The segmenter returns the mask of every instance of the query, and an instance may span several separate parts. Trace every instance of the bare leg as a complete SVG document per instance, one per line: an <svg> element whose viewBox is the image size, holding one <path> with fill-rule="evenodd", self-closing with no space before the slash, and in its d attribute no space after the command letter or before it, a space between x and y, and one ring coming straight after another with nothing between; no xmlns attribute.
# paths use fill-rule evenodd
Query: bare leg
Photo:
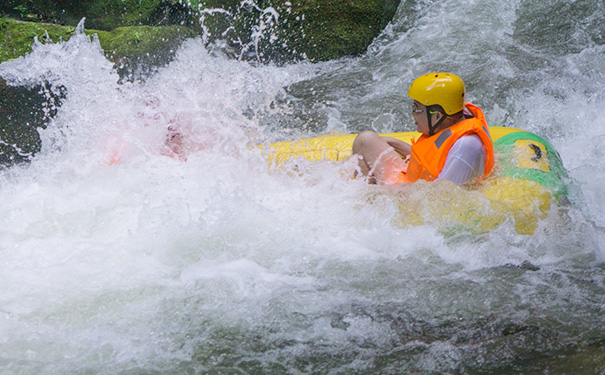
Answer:
<svg viewBox="0 0 605 375"><path fill-rule="evenodd" d="M370 131L364 131L357 136L353 144L353 153L359 155L359 161L360 171L362 175L373 177L378 184L387 184L395 182L401 171L405 170L406 164L401 155L394 150L387 142L384 138L380 137L377 133Z"/></svg>

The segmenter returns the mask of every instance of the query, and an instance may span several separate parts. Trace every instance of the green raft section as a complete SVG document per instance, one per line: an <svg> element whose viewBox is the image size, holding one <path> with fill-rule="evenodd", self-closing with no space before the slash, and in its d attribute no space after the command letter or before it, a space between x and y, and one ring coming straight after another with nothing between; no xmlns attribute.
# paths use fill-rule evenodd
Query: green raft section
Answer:
<svg viewBox="0 0 605 375"><path fill-rule="evenodd" d="M569 178L559 155L549 142L535 134L524 130L490 125L490 134L494 143L496 163L493 173L490 177L470 187L460 187L449 184L446 188L435 185L435 189L446 189L443 194L431 194L435 199L419 201L410 198L413 194L407 186L394 200L399 202L401 214L399 220L404 225L413 225L432 224L457 231L466 229L475 232L483 232L496 227L506 220L514 220L515 230L521 234L533 234L540 220L548 216L552 206L568 202L568 185ZM357 134L329 134L321 136L291 141L276 142L261 148L271 165L281 165L300 158L312 161L328 160L341 161L348 159L352 154L352 144ZM416 132L382 134L409 143L421 135Z"/></svg>
<svg viewBox="0 0 605 375"><path fill-rule="evenodd" d="M534 181L540 184L556 198L565 200L568 194L566 181L569 181L569 177L557 152L547 140L533 133L515 129L517 130L498 138L494 143L495 152L499 154L497 160L504 176L520 179ZM513 130L514 129L498 127L497 129Z"/></svg>

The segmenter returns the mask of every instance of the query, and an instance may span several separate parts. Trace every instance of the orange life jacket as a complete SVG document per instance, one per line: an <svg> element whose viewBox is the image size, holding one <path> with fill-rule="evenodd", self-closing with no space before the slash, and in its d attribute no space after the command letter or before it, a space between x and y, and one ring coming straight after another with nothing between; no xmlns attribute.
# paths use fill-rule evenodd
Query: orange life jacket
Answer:
<svg viewBox="0 0 605 375"><path fill-rule="evenodd" d="M445 164L448 153L454 143L464 135L474 134L478 135L487 151L487 156L485 164L484 177L491 173L494 163L494 156L493 145L486 120L482 111L480 108L470 103L465 103L465 106L474 117L466 119L431 136L422 135L417 142L412 141L412 153L406 171L401 174L398 182L413 182L421 179L429 181L435 180L439 175Z"/></svg>

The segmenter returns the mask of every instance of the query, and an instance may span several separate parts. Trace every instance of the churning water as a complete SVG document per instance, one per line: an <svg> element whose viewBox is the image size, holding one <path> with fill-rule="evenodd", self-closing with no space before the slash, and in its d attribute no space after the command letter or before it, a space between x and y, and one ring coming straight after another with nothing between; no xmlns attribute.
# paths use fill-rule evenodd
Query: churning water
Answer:
<svg viewBox="0 0 605 375"><path fill-rule="evenodd" d="M219 48L205 47L200 40L189 40L180 47L173 62L144 79L122 83L96 41L79 33L68 41L39 45L26 58L0 64L0 75L13 85L30 85L45 82L67 94L47 129L41 130L42 150L28 163L0 171L0 374L161 374L324 373L329 374L404 373L603 373L605 332L605 116L605 4L601 1L404 0L394 20L363 57L323 63L260 66L227 58ZM578 190L571 206L552 211L533 236L517 235L511 222L484 234L444 233L438 225L403 226L396 224L397 208L390 196L361 181L348 179L355 166L351 162L300 165L302 172L270 169L255 144L337 131L412 131L407 88L414 77L436 69L455 72L466 81L470 100L483 108L490 123L523 128L544 136L556 147ZM431 200L450 189L421 183L409 199ZM166 138L175 136L175 147L167 147Z"/></svg>

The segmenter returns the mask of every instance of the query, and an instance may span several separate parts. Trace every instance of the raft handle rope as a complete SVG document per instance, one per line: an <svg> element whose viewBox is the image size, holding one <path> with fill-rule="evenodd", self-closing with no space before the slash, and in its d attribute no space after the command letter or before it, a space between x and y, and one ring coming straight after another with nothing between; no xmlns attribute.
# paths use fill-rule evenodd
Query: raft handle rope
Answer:
<svg viewBox="0 0 605 375"><path fill-rule="evenodd" d="M542 157L542 151L538 145L531 143L530 142L529 147L532 148L536 155L530 159L533 160L531 161L538 162Z"/></svg>

